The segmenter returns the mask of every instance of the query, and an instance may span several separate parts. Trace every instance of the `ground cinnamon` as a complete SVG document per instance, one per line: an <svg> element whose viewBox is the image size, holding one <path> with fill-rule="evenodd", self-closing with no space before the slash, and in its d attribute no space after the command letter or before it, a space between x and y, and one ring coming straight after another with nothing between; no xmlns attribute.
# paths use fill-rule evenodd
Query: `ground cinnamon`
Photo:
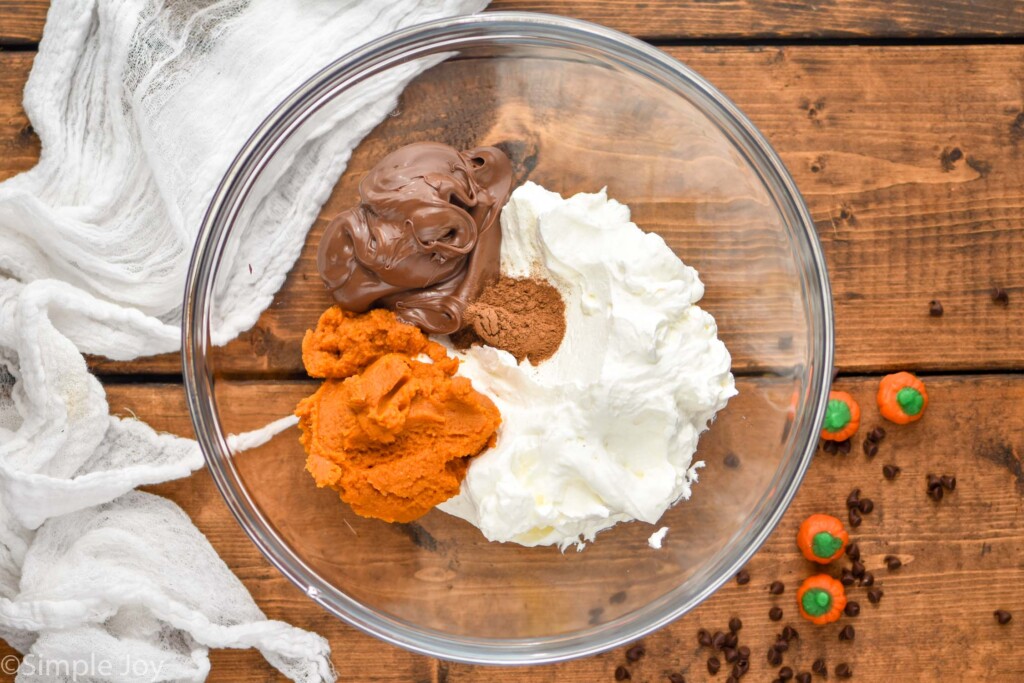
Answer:
<svg viewBox="0 0 1024 683"><path fill-rule="evenodd" d="M520 363L524 358L536 365L552 356L559 348L565 333L565 305L558 290L543 279L502 277L485 289L466 311L464 319L469 323L469 327L451 336L456 348L464 349L474 344L482 343L510 352Z"/></svg>

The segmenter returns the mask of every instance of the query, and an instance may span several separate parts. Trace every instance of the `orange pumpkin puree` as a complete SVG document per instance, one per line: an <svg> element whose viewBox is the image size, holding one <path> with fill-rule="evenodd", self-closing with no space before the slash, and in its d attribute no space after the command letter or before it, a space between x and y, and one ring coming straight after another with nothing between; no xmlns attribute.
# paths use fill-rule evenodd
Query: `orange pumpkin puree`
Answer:
<svg viewBox="0 0 1024 683"><path fill-rule="evenodd" d="M326 378L319 390L299 403L295 411L302 434L300 440L307 453L306 469L312 474L318 487L334 487L357 514L393 522L409 522L423 515L436 505L456 495L472 458L494 444L501 418L498 410L487 397L474 390L469 380L455 375L459 360L449 357L444 346L430 340L415 326L399 322L390 310L374 310L357 315L333 306L322 315L315 331L307 331L302 344L303 361L310 376Z"/></svg>

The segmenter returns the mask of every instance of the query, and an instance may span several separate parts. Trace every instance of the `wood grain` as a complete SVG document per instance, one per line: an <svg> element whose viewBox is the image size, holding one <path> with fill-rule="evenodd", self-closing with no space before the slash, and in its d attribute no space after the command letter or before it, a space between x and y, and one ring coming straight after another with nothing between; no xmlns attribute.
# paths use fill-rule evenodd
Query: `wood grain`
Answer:
<svg viewBox="0 0 1024 683"><path fill-rule="evenodd" d="M697 628L724 629L731 615L742 618L741 643L752 647L751 680L770 680L765 651L784 624L793 624L802 637L785 656L785 663L799 672L823 655L832 667L843 661L851 663L857 680L1019 680L1024 674L1024 660L1015 654L1024 622L1024 595L1018 589L1024 579L1024 480L1020 469L1024 447L1024 376L958 376L930 378L928 385L932 401L924 420L908 427L889 426L878 456L868 460L857 444L850 456L817 455L800 491L776 532L748 565L753 581L743 588L731 581L693 612L643 640L648 655L630 667L634 681L665 681L672 671L684 672L687 681L706 681L705 652L696 647ZM269 615L319 632L330 640L341 680L482 682L497 680L535 683L612 681L615 667L626 664L623 650L560 665L517 669L497 669L441 663L400 650L357 632L322 611L265 562L231 517L206 472L151 489L180 503ZM851 588L850 597L861 604L862 616L820 629L797 618L793 595L800 581L816 569L801 558L792 543L800 519L815 511L844 516L843 499L854 486L875 502L875 511L852 533L885 595L879 606L868 604L864 588ZM135 414L155 427L184 435L192 434L180 385L109 385L110 410L119 415ZM278 680L255 652L216 652L210 681ZM290 409L280 383L248 385L234 400L247 404L251 420L275 416ZM837 387L852 392L863 407L865 429L880 423L872 399L878 378L841 379ZM937 505L925 495L925 474L955 474L959 480L957 490ZM994 609L1009 609L1016 617L1008 626L998 627L991 614ZM880 471L884 463L896 463L904 469L896 481L885 481ZM838 642L838 630L848 622L856 627L855 642ZM884 556L899 555L905 567L892 573L882 567ZM784 596L769 597L765 586L777 578L786 584ZM782 606L786 617L778 623L767 619L772 605ZM666 547L687 542L670 531ZM637 552L637 563L656 553L646 548ZM751 464L740 451L740 473ZM698 486L713 486L711 477Z"/></svg>
<svg viewBox="0 0 1024 683"><path fill-rule="evenodd" d="M1020 3L1009 0L833 0L826 2L802 0L653 0L638 3L626 0L495 0L489 8L493 10L542 12L564 15L599 23L647 39L748 40L755 39L892 38L1020 36L1024 33L1024 11ZM0 44L21 45L39 42L49 0L0 0Z"/></svg>

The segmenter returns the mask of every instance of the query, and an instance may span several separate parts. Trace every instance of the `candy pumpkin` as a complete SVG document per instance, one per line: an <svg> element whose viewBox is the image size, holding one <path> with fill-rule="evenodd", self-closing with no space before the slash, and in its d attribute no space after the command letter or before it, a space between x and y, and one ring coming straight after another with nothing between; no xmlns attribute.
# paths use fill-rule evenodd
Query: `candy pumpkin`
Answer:
<svg viewBox="0 0 1024 683"><path fill-rule="evenodd" d="M833 441L845 441L854 435L859 427L860 419L860 409L858 404L848 393L840 391L830 391L821 438Z"/></svg>
<svg viewBox="0 0 1024 683"><path fill-rule="evenodd" d="M880 413L885 418L897 424L906 424L921 419L928 404L928 395L923 382L913 375L905 371L885 376L880 383L877 395L877 401Z"/></svg>
<svg viewBox="0 0 1024 683"><path fill-rule="evenodd" d="M821 564L827 564L841 556L849 542L849 537L842 522L837 518L830 515L820 514L814 514L805 519L799 528L797 536L797 544L801 552L806 559Z"/></svg>
<svg viewBox="0 0 1024 683"><path fill-rule="evenodd" d="M806 619L817 625L823 625L837 621L842 615L847 601L844 587L840 582L825 574L820 574L810 577L803 582L797 592L797 601L800 614Z"/></svg>

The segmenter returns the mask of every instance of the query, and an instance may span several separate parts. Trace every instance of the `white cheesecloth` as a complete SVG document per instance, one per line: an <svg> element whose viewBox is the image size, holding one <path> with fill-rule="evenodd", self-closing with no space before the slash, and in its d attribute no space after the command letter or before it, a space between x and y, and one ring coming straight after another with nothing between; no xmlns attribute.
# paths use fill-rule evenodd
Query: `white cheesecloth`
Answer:
<svg viewBox="0 0 1024 683"><path fill-rule="evenodd" d="M26 656L17 681L201 681L209 673L209 647L257 647L271 664L295 681L335 680L328 645L322 637L267 618L178 506L133 488L185 476L204 464L195 441L157 433L140 421L110 417L103 387L88 371L83 352L120 360L177 350L185 272L203 213L220 178L242 144L278 101L316 71L361 44L402 27L484 8L485 0L165 0L54 0L24 96L24 107L43 144L38 166L0 184L0 636ZM395 105L402 81L364 90L368 100L295 150L294 172L278 180L274 199L257 219L268 239L250 239L234 258L252 268L260 288L237 283L226 288L218 312L218 344L250 327L269 303L297 257L307 231L358 141Z"/></svg>

